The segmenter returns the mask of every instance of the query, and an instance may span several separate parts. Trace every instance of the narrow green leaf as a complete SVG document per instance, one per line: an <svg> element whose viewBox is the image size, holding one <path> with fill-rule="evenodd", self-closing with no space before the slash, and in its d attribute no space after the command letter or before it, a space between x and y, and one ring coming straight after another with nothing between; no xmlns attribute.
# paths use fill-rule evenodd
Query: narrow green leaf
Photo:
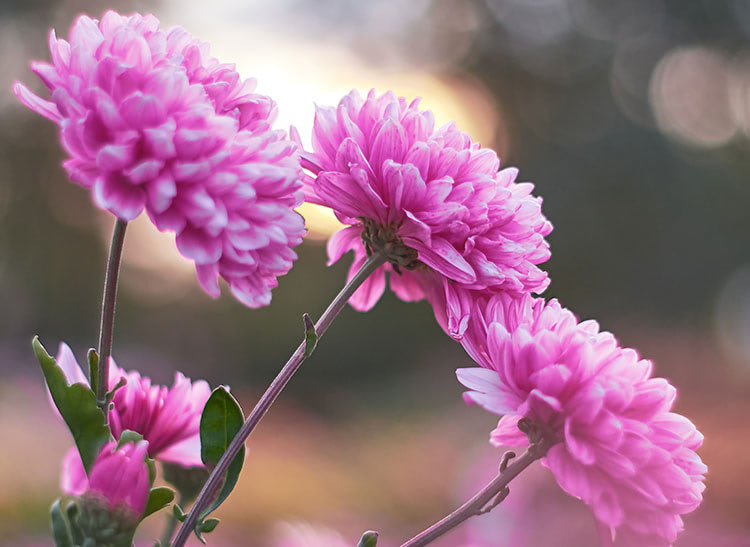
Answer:
<svg viewBox="0 0 750 547"><path fill-rule="evenodd" d="M66 522L61 509L61 500L59 499L52 504L50 512L52 532L56 547L73 547L73 545Z"/></svg>
<svg viewBox="0 0 750 547"><path fill-rule="evenodd" d="M111 439L110 431L106 424L103 412L97 407L95 393L87 386L83 384L73 384L69 386L62 370L39 342L38 337L34 337L32 344L35 355L41 366L51 395L54 402L70 431L80 454L85 469L88 473L102 446Z"/></svg>
<svg viewBox="0 0 750 547"><path fill-rule="evenodd" d="M209 533L213 531L216 527L219 524L220 520L216 518L210 518L203 521L201 528L201 533Z"/></svg>
<svg viewBox="0 0 750 547"><path fill-rule="evenodd" d="M367 531L362 535L357 547L376 547L379 534L375 531Z"/></svg>
<svg viewBox="0 0 750 547"><path fill-rule="evenodd" d="M185 519L187 515L186 514L178 504L173 505L173 514L176 519L180 522L184 522Z"/></svg>
<svg viewBox="0 0 750 547"><path fill-rule="evenodd" d="M98 380L98 361L99 357L97 352L94 348L90 348L87 353L87 359L89 367L89 381L90 387L95 394L97 392Z"/></svg>
<svg viewBox="0 0 750 547"><path fill-rule="evenodd" d="M213 391L206 404L203 411L200 424L201 456L203 463L210 469L214 468L243 424L244 420L242 411L238 403L234 398L224 387L220 386ZM221 491L217 497L202 513L199 520L201 522L227 498L235 486L244 462L245 450L243 446L228 468Z"/></svg>
<svg viewBox="0 0 750 547"><path fill-rule="evenodd" d="M317 345L318 338L313 321L306 312L303 316L303 321L305 329L305 346L304 353L305 357L309 357L314 351Z"/></svg>
<svg viewBox="0 0 750 547"><path fill-rule="evenodd" d="M143 440L143 436L141 434L131 430L126 430L122 431L116 447L119 450L123 446L128 443L135 443L139 442Z"/></svg>
<svg viewBox="0 0 750 547"><path fill-rule="evenodd" d="M149 495L145 511L143 518L144 518L165 507L171 503L174 499L174 491L168 487L162 486L162 487L151 488Z"/></svg>
<svg viewBox="0 0 750 547"><path fill-rule="evenodd" d="M120 378L115 386L105 394L105 401L106 405L110 405L112 403L115 394L117 390L123 387L128 383L124 376Z"/></svg>

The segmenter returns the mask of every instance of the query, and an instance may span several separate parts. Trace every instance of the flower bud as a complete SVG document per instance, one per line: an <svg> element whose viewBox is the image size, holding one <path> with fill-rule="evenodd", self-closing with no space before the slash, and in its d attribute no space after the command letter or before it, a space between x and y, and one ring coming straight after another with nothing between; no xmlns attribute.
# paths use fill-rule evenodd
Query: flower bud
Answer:
<svg viewBox="0 0 750 547"><path fill-rule="evenodd" d="M148 441L140 441L136 443L127 443L118 449L115 442L110 442L104 446L94 463L90 472L88 489L81 498L81 511L79 522L84 536L88 539L93 539L96 545L130 545L134 531L145 510L151 486L148 466L145 461L148 445Z"/></svg>

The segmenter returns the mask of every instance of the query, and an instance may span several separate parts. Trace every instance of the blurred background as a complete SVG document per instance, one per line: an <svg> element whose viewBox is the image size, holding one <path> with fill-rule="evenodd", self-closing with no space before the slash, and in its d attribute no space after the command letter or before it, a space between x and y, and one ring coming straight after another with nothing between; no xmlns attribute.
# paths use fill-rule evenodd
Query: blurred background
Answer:
<svg viewBox="0 0 750 547"><path fill-rule="evenodd" d="M58 494L58 463L71 441L49 408L29 342L36 332L50 351L66 340L81 360L96 342L102 281L112 218L93 207L88 192L66 181L55 126L20 105L9 91L15 78L42 89L27 67L31 59L48 60L47 32L53 26L62 38L80 11L98 17L105 8L155 13L165 26L179 24L210 44L220 61L235 62L243 77L257 77L259 90L279 102L279 128L294 124L308 142L315 104L334 104L351 88L422 97L439 121L452 120L535 184L552 224L549 297L557 297L582 318L595 318L627 345L656 362L656 372L679 386L678 411L690 417L707 437L700 453L710 468L704 505L688 518L677 546L750 546L750 25L750 0L389 0L163 1L1 0L0 5L0 373L0 545L48 545L48 506ZM501 453L486 442L496 419L476 407L464 407L453 370L472 363L438 328L427 303L404 304L389 293L366 315L347 309L253 436L240 485L218 514L223 521L211 539L211 545L353 546L363 530L378 529L383 547L396 546L448 512L494 475ZM113 353L122 368L137 368L159 382L170 383L175 369L214 385L229 384L247 412L301 338L301 314L319 315L344 282L347 260L327 269L324 242L337 225L323 210L305 209L310 234L291 273L282 279L270 308L249 311L225 294L215 303L199 289L192 265L177 255L171 235L159 233L142 217L128 230ZM538 465L512 484L510 497L489 515L473 519L442 542L441 546L595 546L596 536L589 509L561 492L548 472ZM147 520L142 543L158 535L163 515Z"/></svg>

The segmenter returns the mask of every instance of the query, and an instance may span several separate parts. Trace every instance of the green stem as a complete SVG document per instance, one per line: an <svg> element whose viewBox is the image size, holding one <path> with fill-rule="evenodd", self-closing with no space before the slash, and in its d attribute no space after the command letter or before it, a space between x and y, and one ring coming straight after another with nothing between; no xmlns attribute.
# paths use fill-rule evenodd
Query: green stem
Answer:
<svg viewBox="0 0 750 547"><path fill-rule="evenodd" d="M105 278L98 346L98 369L97 378L91 378L92 388L96 390L98 404L106 416L108 411L106 398L109 384L109 359L111 355L118 280L127 222L118 218L114 226L109 256Z"/></svg>
<svg viewBox="0 0 750 547"><path fill-rule="evenodd" d="M303 340L260 399L237 434L229 445L204 485L190 512L183 523L172 545L174 547L182 547L194 529L201 513L214 497L223 480L229 466L249 436L269 409L278 396L308 356L305 350L307 340ZM314 326L318 341L322 337L329 327L345 306L349 299L362 283L385 262L385 258L380 252L371 256L331 303Z"/></svg>

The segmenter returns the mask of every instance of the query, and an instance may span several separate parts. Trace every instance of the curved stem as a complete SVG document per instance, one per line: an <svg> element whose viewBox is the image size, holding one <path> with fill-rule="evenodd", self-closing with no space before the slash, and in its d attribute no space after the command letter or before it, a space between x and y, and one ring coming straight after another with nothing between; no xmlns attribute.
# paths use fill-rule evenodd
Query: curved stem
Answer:
<svg viewBox="0 0 750 547"><path fill-rule="evenodd" d="M211 473L173 542L172 547L182 547L195 527L201 512L206 508L220 487L229 466L249 436L269 409L278 396L307 357L305 353L306 342L304 340L292 355L262 396L228 447ZM351 296L362 283L387 260L380 252L370 256L355 275L334 299L314 326L318 341L323 336L333 321L343 309Z"/></svg>
<svg viewBox="0 0 750 547"><path fill-rule="evenodd" d="M96 385L97 403L106 415L108 411L106 397L109 384L109 359L111 354L118 280L127 222L118 218L115 222L105 278L98 347L98 365L97 378L91 378L91 386Z"/></svg>
<svg viewBox="0 0 750 547"><path fill-rule="evenodd" d="M518 458L508 465L508 461L515 455L511 452L505 452L499 475L459 508L452 513L401 545L401 547L421 547L430 543L451 530L472 516L484 514L501 502L508 493L507 487L510 482L534 461L544 456L547 447L543 440L538 444L533 444Z"/></svg>

